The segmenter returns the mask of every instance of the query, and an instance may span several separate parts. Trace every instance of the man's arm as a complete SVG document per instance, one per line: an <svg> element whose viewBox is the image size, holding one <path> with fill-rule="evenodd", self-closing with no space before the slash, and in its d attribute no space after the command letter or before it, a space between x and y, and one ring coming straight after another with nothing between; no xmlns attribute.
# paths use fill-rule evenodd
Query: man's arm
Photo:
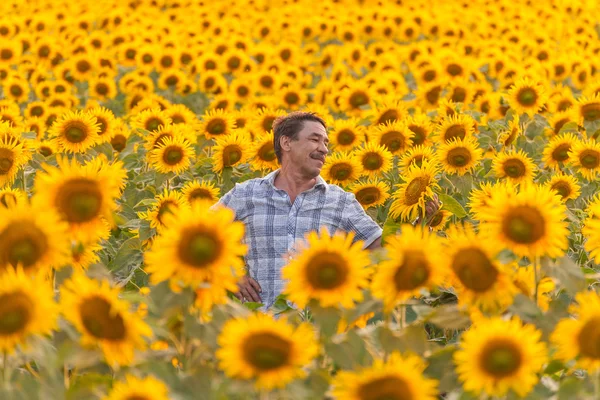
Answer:
<svg viewBox="0 0 600 400"><path fill-rule="evenodd" d="M373 250L381 248L382 241L382 237L380 235L378 238L369 245L366 249L371 250Z"/></svg>

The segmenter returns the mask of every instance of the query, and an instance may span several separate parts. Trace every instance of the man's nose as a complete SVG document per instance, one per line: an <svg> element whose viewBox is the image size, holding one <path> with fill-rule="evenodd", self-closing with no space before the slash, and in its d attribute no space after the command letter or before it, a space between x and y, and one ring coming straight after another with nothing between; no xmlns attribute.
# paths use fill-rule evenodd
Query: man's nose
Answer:
<svg viewBox="0 0 600 400"><path fill-rule="evenodd" d="M319 151L326 155L328 154L329 150L327 145L323 142L322 141L319 145Z"/></svg>

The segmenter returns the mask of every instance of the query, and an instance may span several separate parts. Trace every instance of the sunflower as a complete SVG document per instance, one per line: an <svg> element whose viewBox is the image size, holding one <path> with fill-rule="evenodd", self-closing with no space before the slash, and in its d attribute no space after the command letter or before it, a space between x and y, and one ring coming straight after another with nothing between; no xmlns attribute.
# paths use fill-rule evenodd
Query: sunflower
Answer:
<svg viewBox="0 0 600 400"><path fill-rule="evenodd" d="M560 257L568 247L567 238L568 232L567 225L563 220L566 214L566 208L559 195L549 187L530 184L522 187L518 193L505 190L493 190L486 209L482 210L482 219L486 222L486 226L496 240L519 256L535 257L539 256Z"/></svg>
<svg viewBox="0 0 600 400"><path fill-rule="evenodd" d="M188 205L180 192L174 191L170 191L165 188L162 193L156 196L155 201L156 201L148 211L138 213L139 218L150 222L150 227L156 229L158 233L165 228L165 221L164 219L167 214L177 213L180 209L188 206Z"/></svg>
<svg viewBox="0 0 600 400"><path fill-rule="evenodd" d="M456 115L443 117L435 129L435 134L437 135L439 143L443 143L448 142L456 138L463 139L474 136L476 131L475 126L475 122L471 116L464 114L454 114Z"/></svg>
<svg viewBox="0 0 600 400"><path fill-rule="evenodd" d="M217 341L220 348L215 352L220 367L228 377L247 379L256 379L255 384L256 388L268 390L278 387L283 387L295 379L306 376L305 368L319 354L319 348L313 328L310 324L303 323L296 327L289 324L285 318L276 320L267 314L255 313L246 318L238 318L227 321L223 327Z"/></svg>
<svg viewBox="0 0 600 400"><path fill-rule="evenodd" d="M129 137L131 133L129 129L121 119L117 119L111 136L109 141L114 151L119 152L123 151L126 148Z"/></svg>
<svg viewBox="0 0 600 400"><path fill-rule="evenodd" d="M78 111L67 111L59 116L55 122L51 126L49 131L50 137L56 137L61 150L73 153L84 153L98 142L99 138L100 127L95 117L86 112Z"/></svg>
<svg viewBox="0 0 600 400"><path fill-rule="evenodd" d="M172 120L172 124L176 125L179 124L185 124L194 127L198 125L199 123L195 113L183 104L172 104L164 111L167 116Z"/></svg>
<svg viewBox="0 0 600 400"><path fill-rule="evenodd" d="M382 299L384 303L384 311L389 313L399 304L415 296L420 296L422 291L436 287L442 283L445 274L442 268L443 256L443 249L441 240L437 235L425 230L420 226L414 227L409 224L403 224L400 235L387 238L384 247L387 251L387 259L379 263L372 281L372 289L373 296Z"/></svg>
<svg viewBox="0 0 600 400"><path fill-rule="evenodd" d="M536 291L536 273L533 266L520 267L517 262L513 264L514 270L512 277L513 283L522 294L532 299L534 299ZM540 309L545 312L548 311L551 298L551 292L555 290L556 285L551 277L542 277L537 284L537 291L538 295L537 304Z"/></svg>
<svg viewBox="0 0 600 400"><path fill-rule="evenodd" d="M519 123L518 118L513 118L509 123L507 129L500 134L498 138L498 142L504 147L510 147L516 144L518 138L523 135L523 127Z"/></svg>
<svg viewBox="0 0 600 400"><path fill-rule="evenodd" d="M496 183L486 182L481 183L480 188L472 190L469 196L468 206L472 215L475 220L483 220L490 206L489 202L493 193L500 191L503 191L507 197L507 201L510 196L516 194L514 186L506 181L497 181Z"/></svg>
<svg viewBox="0 0 600 400"><path fill-rule="evenodd" d="M180 124L175 125L168 123L160 126L157 130L151 132L144 137L144 148L146 149L148 158L153 150L157 149L164 144L167 139L171 139L175 141L185 140L191 144L196 142L196 137L194 132L188 126Z"/></svg>
<svg viewBox="0 0 600 400"><path fill-rule="evenodd" d="M574 144L577 142L577 137L571 133L565 133L552 137L543 151L543 160L546 166L555 170L560 170L560 168L569 163L569 153Z"/></svg>
<svg viewBox="0 0 600 400"><path fill-rule="evenodd" d="M585 250L590 253L590 258L594 260L596 264L600 263L600 202L597 200L590 203L588 215L584 222L582 229L582 233L586 240L584 246Z"/></svg>
<svg viewBox="0 0 600 400"><path fill-rule="evenodd" d="M270 108L260 108L256 114L252 118L249 126L252 131L268 133L272 131L273 127L273 123L278 117L286 115L285 111L278 109Z"/></svg>
<svg viewBox="0 0 600 400"><path fill-rule="evenodd" d="M552 115L552 117L548 118L548 124L551 126L544 131L550 136L555 136L560 134L562 128L570 122L575 122L575 119L572 118L572 113L569 111L565 111L561 112L558 112Z"/></svg>
<svg viewBox="0 0 600 400"><path fill-rule="evenodd" d="M384 181L376 179L370 179L369 181L363 182L358 181L350 186L348 190L354 194L358 202L366 209L384 204L390 196L389 194L390 188Z"/></svg>
<svg viewBox="0 0 600 400"><path fill-rule="evenodd" d="M584 125L584 123L590 123L595 122L600 120L600 94L597 93L593 95L588 97L583 96L577 100L575 110L573 114L580 125Z"/></svg>
<svg viewBox="0 0 600 400"><path fill-rule="evenodd" d="M62 220L69 223L72 236L86 243L93 242L105 228L106 221L112 221L112 217L117 208L115 200L120 197L125 182L126 174L122 162L118 161L110 164L100 157L93 159L84 165L79 165L76 160L69 160L61 157L57 158L58 167L44 164L44 172L37 172L34 189L35 193L31 203L44 207L50 207L57 210Z"/></svg>
<svg viewBox="0 0 600 400"><path fill-rule="evenodd" d="M404 120L404 126L412 132L411 139L412 146L427 146L431 144L430 137L433 131L433 125L430 118L425 113L419 112L410 116Z"/></svg>
<svg viewBox="0 0 600 400"><path fill-rule="evenodd" d="M363 109L368 108L373 106L373 100L374 102L373 94L366 82L358 80L359 81L350 81L348 87L342 90L339 100L341 110L347 112L351 115L361 116Z"/></svg>
<svg viewBox="0 0 600 400"><path fill-rule="evenodd" d="M228 135L235 127L235 121L231 113L221 109L208 110L204 115L198 131L202 133L209 139Z"/></svg>
<svg viewBox="0 0 600 400"><path fill-rule="evenodd" d="M358 159L350 153L342 152L336 152L326 158L325 164L323 165L322 174L328 182L340 185L348 185L355 181L363 173L362 165Z"/></svg>
<svg viewBox="0 0 600 400"><path fill-rule="evenodd" d="M151 376L141 379L131 375L127 375L125 381L115 382L110 392L103 400L169 400L169 389L163 382Z"/></svg>
<svg viewBox="0 0 600 400"><path fill-rule="evenodd" d="M511 109L515 110L518 116L525 113L531 117L541 109L546 103L548 99L548 96L544 87L541 83L530 78L525 77L516 81L512 86L508 93L508 103Z"/></svg>
<svg viewBox="0 0 600 400"><path fill-rule="evenodd" d="M11 100L15 101L16 103L20 103L24 102L29 98L30 90L29 82L17 75L15 76L10 76L2 82L2 88L4 97Z"/></svg>
<svg viewBox="0 0 600 400"><path fill-rule="evenodd" d="M600 169L600 142L588 139L589 140L576 140L569 152L569 157L571 160L572 165L574 165L584 178L590 181L594 181Z"/></svg>
<svg viewBox="0 0 600 400"><path fill-rule="evenodd" d="M43 118L48 111L49 106L45 103L41 101L34 101L28 103L24 112L24 116L27 118L37 117L38 118Z"/></svg>
<svg viewBox="0 0 600 400"><path fill-rule="evenodd" d="M389 216L392 218L400 217L403 221L415 219L419 214L425 216L425 203L427 198L431 198L434 194L434 190L441 190L434 176L439 172L439 166L434 162L423 160L421 165L412 164L402 177L404 181L392 196L393 200L389 210Z"/></svg>
<svg viewBox="0 0 600 400"><path fill-rule="evenodd" d="M244 225L240 222L234 221L234 212L222 206L212 211L204 204L196 202L188 208L180 208L173 213L165 216L165 228L154 241L151 250L145 254L146 271L150 274L150 282L157 283L168 280L185 285L198 285L207 281L216 281L236 278L242 275L243 267L243 257L248 249L241 242L244 235Z"/></svg>
<svg viewBox="0 0 600 400"><path fill-rule="evenodd" d="M435 161L435 157L432 146L428 146L418 145L408 149L406 153L403 154L399 161L399 171L405 171L412 165L416 165L420 167L424 160L430 162L430 163Z"/></svg>
<svg viewBox="0 0 600 400"><path fill-rule="evenodd" d="M545 183L545 185L560 195L563 201L571 199L575 200L579 197L580 193L580 186L576 178L571 175L567 175L561 172L562 173L553 174L549 181Z"/></svg>
<svg viewBox="0 0 600 400"><path fill-rule="evenodd" d="M366 117L370 120L373 125L382 125L390 122L390 123L403 120L408 117L408 112L406 109L402 100L393 98L387 99L384 98L383 101L379 101Z"/></svg>
<svg viewBox="0 0 600 400"><path fill-rule="evenodd" d="M91 279L80 273L76 273L63 284L60 291L62 312L66 319L74 325L81 334L81 344L86 347L99 347L103 352L106 362L110 365L127 365L133 362L135 349L142 350L147 346L143 337L150 337L153 331L138 315L129 311L130 305L127 301L119 299L120 289L111 287L107 280L99 281Z"/></svg>
<svg viewBox="0 0 600 400"><path fill-rule="evenodd" d="M249 150L249 154L251 159L250 164L253 171L272 171L278 168L278 163L274 148L273 132L256 136L252 145Z"/></svg>
<svg viewBox="0 0 600 400"><path fill-rule="evenodd" d="M369 142L363 147L354 151L354 157L358 159L362 166L362 174L372 178L379 176L391 170L392 166L392 161L393 155L389 152L385 146L373 142Z"/></svg>
<svg viewBox="0 0 600 400"><path fill-rule="evenodd" d="M238 130L236 130L229 134L218 138L215 141L215 145L211 148L211 152L213 161L213 171L218 173L224 170L224 168L236 166L245 163L249 156L249 147L246 143L250 140L248 137Z"/></svg>
<svg viewBox="0 0 600 400"><path fill-rule="evenodd" d="M117 86L113 77L109 76L104 77L97 77L90 80L88 85L90 93L90 98L96 99L102 101L113 99L118 95Z"/></svg>
<svg viewBox="0 0 600 400"><path fill-rule="evenodd" d="M184 199L190 204L200 201L205 201L212 205L218 201L219 197L219 189L213 182L202 180L203 181L194 180L188 182L182 187L181 192Z"/></svg>
<svg viewBox="0 0 600 400"><path fill-rule="evenodd" d="M5 189L0 189L0 208L11 208L17 205L28 204L28 199L27 194L23 191L19 189L7 188L3 188Z"/></svg>
<svg viewBox="0 0 600 400"><path fill-rule="evenodd" d="M340 119L335 120L328 136L337 151L350 151L364 142L366 138L365 133L365 126L359 125L360 121L358 118L351 118L346 120Z"/></svg>
<svg viewBox="0 0 600 400"><path fill-rule="evenodd" d="M56 139L52 139L50 140L42 140L36 143L36 149L38 153L47 158L48 157L59 152L59 149L58 144Z"/></svg>
<svg viewBox="0 0 600 400"><path fill-rule="evenodd" d="M468 307L476 307L485 312L495 312L504 311L506 307L512 304L513 298L516 293L516 289L513 285L506 267L500 264L496 259L502 248L497 241L492 240L486 233L476 233L471 225L460 226L454 225L448 229L447 234L449 238L446 244L443 261L444 269L450 273L449 282L456 290L459 304Z"/></svg>
<svg viewBox="0 0 600 400"><path fill-rule="evenodd" d="M542 332L530 324L523 324L519 319L503 320L498 317L489 319L483 318L462 335L458 351L453 356L458 376L465 390L479 395L486 394L490 396L500 397L504 396L511 390L521 397L525 397L539 381L538 374L548 359L548 350L546 344L541 340Z"/></svg>
<svg viewBox="0 0 600 400"><path fill-rule="evenodd" d="M355 371L341 371L336 375L332 384L331 394L334 399L345 400L375 400L379 399L400 400L408 399L433 400L438 399L438 381L430 379L423 375L427 365L418 356L410 354L402 355L394 350L386 360L375 359L372 366Z"/></svg>
<svg viewBox="0 0 600 400"><path fill-rule="evenodd" d="M72 267L78 270L86 270L91 265L101 260L97 252L103 250L103 245L96 243L86 244L79 242L71 242L70 263ZM107 232L101 236L110 237L110 230L107 228Z"/></svg>
<svg viewBox="0 0 600 400"><path fill-rule="evenodd" d="M495 157L492 164L492 168L497 178L505 178L510 182L514 184L532 182L537 170L536 164L527 156L523 150L513 150L505 151L498 153Z"/></svg>
<svg viewBox="0 0 600 400"><path fill-rule="evenodd" d="M195 155L194 149L188 140L182 137L177 137L173 138L165 138L157 148L152 150L149 154L149 163L152 168L161 173L171 173L179 174L188 169L191 161Z"/></svg>
<svg viewBox="0 0 600 400"><path fill-rule="evenodd" d="M353 242L354 232L347 234L340 232L330 235L326 228L322 226L320 234L314 231L310 232L306 238L306 243L299 246L289 264L282 269L282 278L288 280L283 292L288 295L288 299L300 308L304 308L312 298L317 300L322 307L338 306L353 308L356 301L361 301L363 296L362 290L368 286L368 277L370 273L368 251L364 250L362 241Z"/></svg>
<svg viewBox="0 0 600 400"><path fill-rule="evenodd" d="M442 85L436 82L423 85L420 85L415 92L416 100L417 105L426 110L429 110L437 107L439 102L442 91Z"/></svg>
<svg viewBox="0 0 600 400"><path fill-rule="evenodd" d="M388 122L382 125L372 126L368 134L370 142L374 142L384 147L393 154L397 154L400 155L404 153L410 145L412 140L413 132L405 127L404 123L397 121L393 122Z"/></svg>
<svg viewBox="0 0 600 400"><path fill-rule="evenodd" d="M482 151L479 147L476 138L470 137L465 140L458 138L445 142L439 146L436 156L438 161L443 167L445 172L449 174L454 174L463 175L468 172L471 172L481 160L482 156Z"/></svg>
<svg viewBox="0 0 600 400"><path fill-rule="evenodd" d="M99 136L98 143L102 143L110 141L115 124L116 119L112 111L104 107L94 107L88 110L88 114L96 119L97 124L99 125L99 129L98 134Z"/></svg>
<svg viewBox="0 0 600 400"><path fill-rule="evenodd" d="M29 153L18 140L10 136L4 135L4 137L0 137L0 188L10 185L14 181L19 170L26 165L29 160Z"/></svg>
<svg viewBox="0 0 600 400"><path fill-rule="evenodd" d="M7 354L13 353L17 345L26 346L27 339L34 335L49 335L57 326L58 307L54 301L54 293L51 285L41 273L32 278L25 273L19 266L17 269L7 268L3 271L0 281L0 326L0 350Z"/></svg>

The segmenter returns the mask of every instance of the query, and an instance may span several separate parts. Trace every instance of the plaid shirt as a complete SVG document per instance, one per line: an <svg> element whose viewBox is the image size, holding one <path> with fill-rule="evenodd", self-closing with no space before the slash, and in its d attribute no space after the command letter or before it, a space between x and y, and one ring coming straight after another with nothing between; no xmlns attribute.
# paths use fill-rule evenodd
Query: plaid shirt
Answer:
<svg viewBox="0 0 600 400"><path fill-rule="evenodd" d="M324 225L331 234L338 230L355 233L354 241L363 240L366 248L382 234L382 228L368 216L353 194L345 191L338 186L327 184L320 175L314 187L298 195L293 204L285 191L273 186L278 169L262 178L252 179L237 185L216 203L230 208L235 212L236 220L243 222L245 226L245 242L248 246L248 252L245 260L249 275L258 282L262 290L261 299L266 308L270 307L284 288L285 282L281 277L281 268L287 264L286 255L293 249L298 241L305 239L305 235L311 231L319 231Z"/></svg>

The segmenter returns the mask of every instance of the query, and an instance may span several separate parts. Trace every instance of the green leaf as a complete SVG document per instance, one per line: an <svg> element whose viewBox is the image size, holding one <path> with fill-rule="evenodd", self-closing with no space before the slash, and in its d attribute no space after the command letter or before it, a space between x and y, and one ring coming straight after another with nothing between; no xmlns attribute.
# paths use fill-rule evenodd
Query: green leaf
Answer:
<svg viewBox="0 0 600 400"><path fill-rule="evenodd" d="M446 210L451 212L459 218L462 218L468 215L461 204L452 197L448 195L442 193L437 195L442 204L442 209Z"/></svg>
<svg viewBox="0 0 600 400"><path fill-rule="evenodd" d="M253 311L257 310L264 305L263 303L255 302L246 302L242 304L250 310Z"/></svg>
<svg viewBox="0 0 600 400"><path fill-rule="evenodd" d="M388 217L384 223L383 227L382 240L382 244L385 243L386 238L389 236L394 236L401 228L402 223L396 221L392 218L388 216Z"/></svg>
<svg viewBox="0 0 600 400"><path fill-rule="evenodd" d="M457 330L467 328L470 324L470 318L465 313L460 311L456 304L448 304L435 308L432 313L427 316L426 321L432 323L441 328Z"/></svg>
<svg viewBox="0 0 600 400"><path fill-rule="evenodd" d="M430 345L428 342L427 334L424 328L421 324L412 324L399 331L393 331L384 326L379 326L375 332L375 337L384 351L388 353L395 351L405 352L407 351L414 352L418 354L422 354L429 349Z"/></svg>
<svg viewBox="0 0 600 400"><path fill-rule="evenodd" d="M431 354L427 359L428 366L424 373L430 377L437 379L439 382L439 388L440 392L448 392L460 387L454 368L449 368L453 363L453 355L456 350L456 346L449 345L438 350Z"/></svg>
<svg viewBox="0 0 600 400"><path fill-rule="evenodd" d="M336 333L338 324L341 318L341 314L339 310L333 307L329 307L325 308L321 307L313 302L312 301L309 307L312 313L314 321L321 331L321 333L325 338L330 337Z"/></svg>
<svg viewBox="0 0 600 400"><path fill-rule="evenodd" d="M132 237L123 242L113 260L109 263L108 268L112 271L117 271L124 268L134 262L139 262L141 257L141 242L139 237ZM136 255L139 257L134 257Z"/></svg>
<svg viewBox="0 0 600 400"><path fill-rule="evenodd" d="M546 272L546 275L555 278L560 282L567 292L573 295L587 288L585 276L580 266L567 256L565 256L555 261L547 259L543 259L541 263L542 273Z"/></svg>
<svg viewBox="0 0 600 400"><path fill-rule="evenodd" d="M583 398L580 395L584 388L584 384L583 380L573 377L566 377L561 383L558 392L558 400L569 400Z"/></svg>

